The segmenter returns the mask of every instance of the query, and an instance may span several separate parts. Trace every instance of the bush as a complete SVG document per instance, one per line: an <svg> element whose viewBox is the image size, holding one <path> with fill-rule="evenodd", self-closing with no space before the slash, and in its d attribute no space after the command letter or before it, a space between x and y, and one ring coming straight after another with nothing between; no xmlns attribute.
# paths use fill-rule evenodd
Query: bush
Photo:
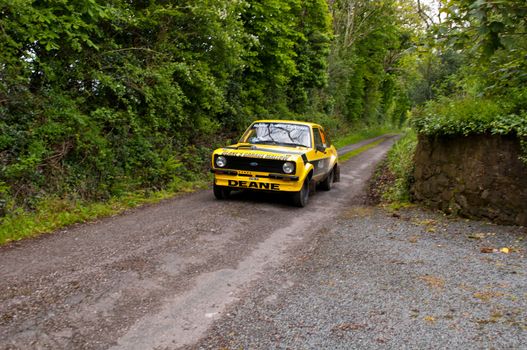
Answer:
<svg viewBox="0 0 527 350"><path fill-rule="evenodd" d="M442 97L437 100L430 101L422 108L416 110L412 119L412 123L418 133L429 135L458 135L481 134L487 133L505 135L510 134L514 134L521 137L527 136L527 111L517 111L515 103L513 104L502 101L499 102L495 99L478 99L474 97L452 98Z"/></svg>

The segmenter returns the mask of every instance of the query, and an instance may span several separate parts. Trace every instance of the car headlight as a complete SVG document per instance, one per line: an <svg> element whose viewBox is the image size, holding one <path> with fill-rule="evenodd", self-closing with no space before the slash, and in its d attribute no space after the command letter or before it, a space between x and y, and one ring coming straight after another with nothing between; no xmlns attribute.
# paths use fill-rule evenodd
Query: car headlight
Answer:
<svg viewBox="0 0 527 350"><path fill-rule="evenodd" d="M217 156L215 162L216 166L220 167L221 168L226 166L227 162L226 158L223 156Z"/></svg>
<svg viewBox="0 0 527 350"><path fill-rule="evenodd" d="M283 165L283 169L284 173L289 174L293 173L295 169L295 167L294 163L290 162L285 162Z"/></svg>

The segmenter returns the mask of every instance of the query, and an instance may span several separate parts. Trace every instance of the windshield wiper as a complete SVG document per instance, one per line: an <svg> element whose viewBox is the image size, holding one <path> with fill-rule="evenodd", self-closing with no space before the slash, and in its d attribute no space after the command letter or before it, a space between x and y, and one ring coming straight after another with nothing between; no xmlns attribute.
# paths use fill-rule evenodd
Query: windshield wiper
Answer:
<svg viewBox="0 0 527 350"><path fill-rule="evenodd" d="M296 143L280 142L269 140L260 140L256 141L253 141L252 144L260 144L277 145L291 147L304 147L306 148L309 147L303 144Z"/></svg>
<svg viewBox="0 0 527 350"><path fill-rule="evenodd" d="M256 141L253 141L254 144L268 144L272 145L279 144L275 141L267 140L260 140Z"/></svg>
<svg viewBox="0 0 527 350"><path fill-rule="evenodd" d="M304 147L306 148L307 146L303 144L295 143L278 143L279 145L295 147Z"/></svg>

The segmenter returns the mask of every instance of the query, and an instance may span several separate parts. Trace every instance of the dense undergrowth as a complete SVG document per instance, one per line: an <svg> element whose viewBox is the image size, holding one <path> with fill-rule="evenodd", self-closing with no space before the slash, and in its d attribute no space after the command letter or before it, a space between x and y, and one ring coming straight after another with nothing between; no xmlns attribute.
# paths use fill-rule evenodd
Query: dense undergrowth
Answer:
<svg viewBox="0 0 527 350"><path fill-rule="evenodd" d="M442 96L435 100L427 102L424 106L417 108L411 122L418 133L431 136L456 136L460 137L473 134L506 135L517 137L521 143L522 153L519 158L527 165L527 89L524 88L506 96L491 96L484 98L479 98L467 96L459 97L448 97Z"/></svg>
<svg viewBox="0 0 527 350"><path fill-rule="evenodd" d="M381 203L396 207L407 205L412 201L411 191L411 187L414 180L413 174L414 168L414 162L413 158L417 144L417 137L415 132L411 129L407 129L402 136L389 151L386 157L378 166L372 178L369 183L368 190L369 199L372 204L377 204Z"/></svg>
<svg viewBox="0 0 527 350"><path fill-rule="evenodd" d="M413 121L413 125L418 132L427 135L446 135L492 134L507 135L513 134L522 137L527 137L527 111L522 109L517 113L511 110L517 106L504 106L500 100L492 99L472 98L466 97L458 99L452 98L442 97L437 100L428 102L417 114ZM527 88L524 93L527 102Z"/></svg>

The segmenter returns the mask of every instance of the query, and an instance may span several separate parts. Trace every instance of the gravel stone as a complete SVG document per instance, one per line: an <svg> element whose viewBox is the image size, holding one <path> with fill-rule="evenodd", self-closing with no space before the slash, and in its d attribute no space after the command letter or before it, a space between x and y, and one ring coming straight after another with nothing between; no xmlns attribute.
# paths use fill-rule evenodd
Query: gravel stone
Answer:
<svg viewBox="0 0 527 350"><path fill-rule="evenodd" d="M240 302L228 309L227 314L213 325L207 337L188 349L379 349L527 349L527 261L525 257L527 233L525 228L501 226L481 222L448 218L437 213L415 209L407 209L394 214L380 208L357 206L345 212L330 230L319 232L308 245L297 251L287 264L271 272L248 287ZM492 247L493 253L482 253L481 248ZM508 254L498 251L505 246L511 250Z"/></svg>

